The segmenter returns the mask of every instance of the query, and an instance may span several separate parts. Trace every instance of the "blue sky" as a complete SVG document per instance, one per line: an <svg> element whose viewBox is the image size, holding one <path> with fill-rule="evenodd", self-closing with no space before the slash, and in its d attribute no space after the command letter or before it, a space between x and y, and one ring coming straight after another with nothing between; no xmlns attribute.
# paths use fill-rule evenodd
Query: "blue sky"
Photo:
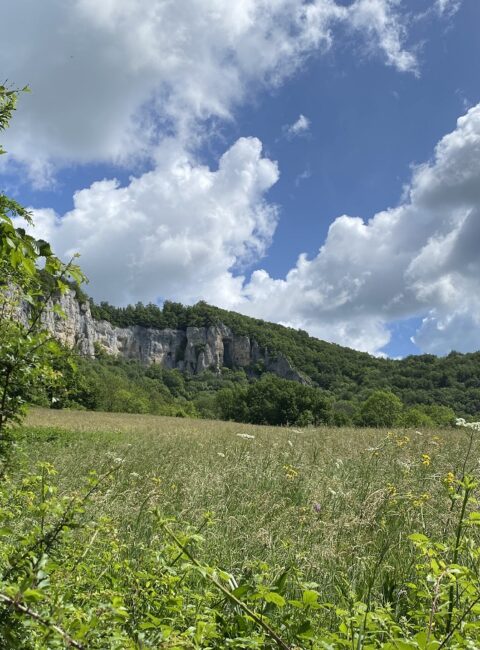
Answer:
<svg viewBox="0 0 480 650"><path fill-rule="evenodd" d="M319 337L373 353L397 356L421 352L473 351L480 348L479 264L470 248L480 245L480 118L479 54L480 3L475 0L349 0L246 0L235 9L223 0L186 0L181 8L156 0L121 0L98 7L92 0L46 1L41 12L33 0L7 0L0 9L5 78L32 87L32 94L23 97L15 120L4 141L11 154L0 169L0 187L34 209L38 234L49 238L64 257L79 249L90 283L87 289L96 299L118 303L172 299L190 303L200 299L248 314L302 328Z"/></svg>

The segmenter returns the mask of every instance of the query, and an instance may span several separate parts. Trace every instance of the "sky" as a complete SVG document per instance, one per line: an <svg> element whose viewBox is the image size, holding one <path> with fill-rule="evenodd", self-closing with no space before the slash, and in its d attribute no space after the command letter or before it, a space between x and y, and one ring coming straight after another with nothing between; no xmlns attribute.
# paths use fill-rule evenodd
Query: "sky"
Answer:
<svg viewBox="0 0 480 650"><path fill-rule="evenodd" d="M21 96L15 119L1 141L9 153L0 160L0 189L33 210L36 235L51 241L56 252L67 261L76 251L89 280L87 291L95 300L119 304L173 300L192 305L198 300L304 330L317 337L378 355L443 354L480 350L480 73L480 0L212 0L3 0L0 6L1 76L19 88L28 83L32 92Z"/></svg>

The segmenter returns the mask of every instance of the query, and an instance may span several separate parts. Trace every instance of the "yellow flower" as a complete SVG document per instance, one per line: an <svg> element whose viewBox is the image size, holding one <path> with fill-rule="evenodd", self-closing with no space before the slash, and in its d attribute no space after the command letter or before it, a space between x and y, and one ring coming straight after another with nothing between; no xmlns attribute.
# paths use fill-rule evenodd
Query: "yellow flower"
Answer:
<svg viewBox="0 0 480 650"><path fill-rule="evenodd" d="M294 480L298 475L298 470L297 470L292 466L288 464L287 464L282 467L285 471L285 475L288 480Z"/></svg>
<svg viewBox="0 0 480 650"><path fill-rule="evenodd" d="M454 476L453 472L448 472L443 481L448 487L452 486L455 481L455 474Z"/></svg>
<svg viewBox="0 0 480 650"><path fill-rule="evenodd" d="M397 490L396 488L393 484L389 483L388 483L386 487L387 487L387 490L390 497L393 497L397 495Z"/></svg>
<svg viewBox="0 0 480 650"><path fill-rule="evenodd" d="M412 497L412 504L416 507L422 507L424 503L431 499L431 495L427 493L424 493L416 497Z"/></svg>
<svg viewBox="0 0 480 650"><path fill-rule="evenodd" d="M427 454L422 454L422 463L423 465L428 467L431 463L431 457Z"/></svg>

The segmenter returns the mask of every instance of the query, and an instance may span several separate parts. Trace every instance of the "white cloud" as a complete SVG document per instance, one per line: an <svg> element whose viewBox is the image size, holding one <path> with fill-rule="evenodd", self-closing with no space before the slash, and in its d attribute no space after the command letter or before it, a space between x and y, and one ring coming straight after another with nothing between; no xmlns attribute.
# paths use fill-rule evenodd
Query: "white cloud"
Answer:
<svg viewBox="0 0 480 650"><path fill-rule="evenodd" d="M150 301L161 297L191 302L202 298L228 306L241 290L243 278L233 273L233 268L261 257L270 243L277 219L276 207L265 203L263 196L278 179L277 164L261 156L261 144L256 138L241 138L221 157L217 171L194 162L184 153L180 152L153 171L131 180L127 187L119 187L116 181L103 180L74 195L74 209L61 217L50 210L35 210L36 234L52 242L57 252L67 259L78 250L81 254L81 266L93 282L87 290L97 299L122 304L139 300Z"/></svg>
<svg viewBox="0 0 480 650"><path fill-rule="evenodd" d="M404 44L407 33L406 27L396 9L400 4L399 0L358 0L351 6L350 18L352 27L366 32L371 36L370 47L374 53L379 47L384 53L388 64L394 66L401 71L418 73L418 64L414 54L404 49Z"/></svg>
<svg viewBox="0 0 480 650"><path fill-rule="evenodd" d="M297 120L293 124L284 126L283 130L285 134L288 138L293 138L305 134L309 131L310 127L310 120L302 114L300 114Z"/></svg>
<svg viewBox="0 0 480 650"><path fill-rule="evenodd" d="M265 319L275 320L306 329L322 338L376 353L389 341L388 323L397 319L424 316L423 325L414 339L423 351L446 353L453 347L461 351L480 349L480 295L478 291L480 270L480 103L457 121L457 128L438 143L432 161L416 168L405 200L397 207L380 212L367 222L357 217L341 216L332 223L325 243L312 260L301 254L296 265L283 280L271 278L265 271L256 271L244 289L237 308Z"/></svg>
<svg viewBox="0 0 480 650"><path fill-rule="evenodd" d="M36 211L37 233L51 240L64 257L79 249L83 266L92 280L89 290L95 297L117 303L166 297L192 303L201 297L214 304L307 330L316 336L377 354L390 339L389 323L404 318L423 317L423 324L414 339L423 351L445 353L454 348L464 351L480 348L480 256L480 103L459 119L455 129L439 141L432 160L416 168L400 205L378 213L366 223L361 218L342 215L331 224L327 239L312 260L303 254L284 279L273 278L264 270L256 270L248 281L239 273L240 265L259 259L269 246L277 221L277 209L266 201L266 193L279 177L276 164L261 155L261 143L255 138L240 139L221 157L217 171L198 164L188 153L172 146L169 156L154 170L120 187L113 181L101 181L75 195L75 208L61 218L50 210Z"/></svg>
<svg viewBox="0 0 480 650"><path fill-rule="evenodd" d="M388 62L403 70L415 69L415 57L403 49L404 31L401 18L391 0L357 0L350 6L337 5L334 0L244 0L234 3L227 0L184 0L177 2L154 0L54 0L45 3L35 0L4 0L0 6L0 24L2 28L2 73L19 85L30 83L33 95L23 100L5 144L13 156L27 165L32 178L39 184L50 181L58 165L107 161L131 165L154 154L156 145L168 135L193 149L206 118L231 119L235 108L261 86L270 87L280 83L297 69L311 53L331 46L335 25L344 23L365 34L375 49L384 52Z"/></svg>
<svg viewBox="0 0 480 650"><path fill-rule="evenodd" d="M466 245L478 240L480 107L476 107L460 120L457 129L438 144L434 161L415 169L408 197L400 206L380 213L367 223L357 217L341 216L331 225L327 239L313 260L303 255L284 279L275 279L259 269L247 283L241 273L242 266L262 257L272 239L278 212L265 196L278 177L277 165L261 155L261 143L255 138L241 138L226 151L215 171L199 163L194 154L210 119L231 120L237 107L259 88L279 85L314 52L331 47L338 24L362 36L371 53L381 54L388 64L404 72L418 72L416 56L405 48L407 29L400 3L394 0L356 0L346 7L331 0L185 0L179 3L156 0L53 0L44 4L34 0L6 0L0 5L4 73L19 84L30 83L34 93L23 101L6 144L16 160L25 163L38 183L53 178L58 165L110 160L131 166L149 156L154 168L121 187L114 180L103 180L75 194L73 210L61 216L48 209L36 211L37 233L50 239L64 257L78 250L82 255L81 264L92 280L89 290L96 298L118 303L164 297L189 302L199 299L304 328L321 337L377 353L389 340L388 322L418 314L426 317L416 340L425 350L446 351L458 332L469 331L459 340L478 347L480 304L473 295L479 269L475 259L465 257ZM308 120L300 115L296 129L305 132Z"/></svg>
<svg viewBox="0 0 480 650"><path fill-rule="evenodd" d="M444 15L451 16L457 12L462 4L462 0L436 0L435 6L437 10L440 15Z"/></svg>

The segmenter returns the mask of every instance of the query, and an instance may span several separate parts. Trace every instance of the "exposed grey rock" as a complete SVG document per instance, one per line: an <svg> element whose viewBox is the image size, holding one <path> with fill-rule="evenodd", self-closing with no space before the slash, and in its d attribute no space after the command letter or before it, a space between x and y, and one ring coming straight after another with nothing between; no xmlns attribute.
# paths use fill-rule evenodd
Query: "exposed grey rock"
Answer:
<svg viewBox="0 0 480 650"><path fill-rule="evenodd" d="M287 358L282 353L278 354L273 358L269 358L268 353L267 353L265 361L265 366L268 371L277 375L283 378L298 382L306 385L310 383L302 374L295 370Z"/></svg>
<svg viewBox="0 0 480 650"><path fill-rule="evenodd" d="M95 322L92 318L89 305L85 303L81 303L77 300L74 292L68 292L61 296L57 303L63 313L63 317L54 311L52 301L50 301L45 310L42 319L47 329L54 334L61 343L67 347L77 349L80 354L87 356L94 356Z"/></svg>
<svg viewBox="0 0 480 650"><path fill-rule="evenodd" d="M59 297L58 304L65 317L56 314L51 302L46 310L43 319L46 328L63 344L78 351L82 355L93 357L95 353L95 347L100 346L107 354L137 360L146 365L154 363L170 369L176 368L196 375L208 369L220 371L222 367L235 368L244 368L263 360L267 370L281 377L303 383L309 382L295 369L283 354L269 355L268 351L262 351L257 342L244 335L237 335L229 328L223 324L207 327L189 327L185 330L165 329L161 330L136 326L123 328L115 326L105 320L97 321L92 318L89 303L79 303L73 291Z"/></svg>

